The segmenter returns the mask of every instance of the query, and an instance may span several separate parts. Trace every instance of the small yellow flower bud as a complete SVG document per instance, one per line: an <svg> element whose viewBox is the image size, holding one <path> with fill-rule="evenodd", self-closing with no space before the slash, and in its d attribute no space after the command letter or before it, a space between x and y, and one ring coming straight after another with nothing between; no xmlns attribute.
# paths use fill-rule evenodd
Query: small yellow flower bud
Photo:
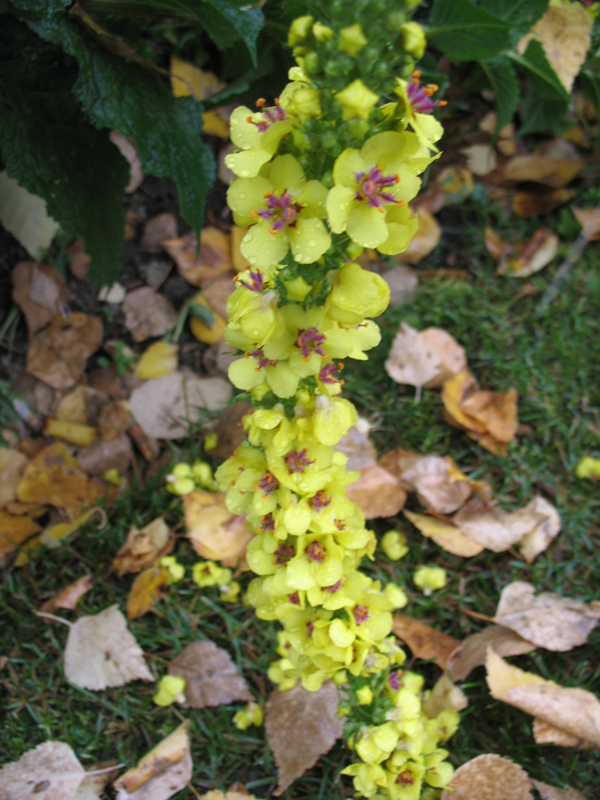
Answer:
<svg viewBox="0 0 600 800"><path fill-rule="evenodd" d="M179 463L174 466L172 472L166 477L167 485L167 489L171 492L178 495L183 495L191 493L195 488L195 484L192 475L192 470L190 465L185 463Z"/></svg>
<svg viewBox="0 0 600 800"><path fill-rule="evenodd" d="M407 554L409 549L406 544L406 538L403 534L396 530L389 530L383 537L381 541L381 545L384 552L389 559L393 561L399 560Z"/></svg>
<svg viewBox="0 0 600 800"><path fill-rule="evenodd" d="M406 52L411 55L417 60L421 59L424 54L426 46L426 39L424 30L417 22L405 22L401 28L401 33L403 41L403 45Z"/></svg>
<svg viewBox="0 0 600 800"><path fill-rule="evenodd" d="M295 19L291 24L288 35L288 45L292 47L304 41L307 37L314 20L315 19L311 16L306 15Z"/></svg>
<svg viewBox="0 0 600 800"><path fill-rule="evenodd" d="M417 569L413 575L413 580L416 586L426 595L430 595L433 591L444 588L447 583L447 575L445 570L440 567L433 567L425 566Z"/></svg>
<svg viewBox="0 0 600 800"><path fill-rule="evenodd" d="M245 730L252 725L259 727L263 724L263 713L259 704L251 702L242 710L237 712L234 716L233 721L235 726L240 730Z"/></svg>
<svg viewBox="0 0 600 800"><path fill-rule="evenodd" d="M165 707L175 702L185 702L184 689L187 681L182 677L171 675L166 675L161 678L159 682L157 691L152 698L155 704Z"/></svg>
<svg viewBox="0 0 600 800"><path fill-rule="evenodd" d="M370 705L373 700L373 694L371 688L367 685L356 691L356 696L360 705Z"/></svg>
<svg viewBox="0 0 600 800"><path fill-rule="evenodd" d="M356 118L367 120L372 109L379 100L379 96L370 90L360 79L356 79L344 89L336 94L335 98L342 107L342 116L344 120L348 120Z"/></svg>
<svg viewBox="0 0 600 800"><path fill-rule="evenodd" d="M361 25L357 23L351 26L345 28L340 31L340 39L338 47L339 50L353 56L357 53L367 44L367 40L362 30Z"/></svg>
<svg viewBox="0 0 600 800"><path fill-rule="evenodd" d="M326 26L319 22L315 22L312 28L312 32L316 39L321 43L326 41L332 38L334 34L333 30L330 27Z"/></svg>
<svg viewBox="0 0 600 800"><path fill-rule="evenodd" d="M219 585L220 586L230 584L232 575L231 570L224 568L212 561L201 561L196 563L192 569L192 577L195 583L201 588Z"/></svg>
<svg viewBox="0 0 600 800"><path fill-rule="evenodd" d="M193 477L198 485L205 489L211 489L213 485L213 476L211 466L205 462L196 461L192 468Z"/></svg>
<svg viewBox="0 0 600 800"><path fill-rule="evenodd" d="M346 251L350 259L354 262L363 252L363 248L354 242L352 240L347 247Z"/></svg>
<svg viewBox="0 0 600 800"><path fill-rule="evenodd" d="M212 452L216 448L218 441L218 437L216 433L211 433L205 436L204 443L204 448L205 452Z"/></svg>
<svg viewBox="0 0 600 800"><path fill-rule="evenodd" d="M241 588L240 584L236 581L232 581L227 585L220 586L221 600L225 602L233 603L237 602L238 596L240 592Z"/></svg>
<svg viewBox="0 0 600 800"><path fill-rule="evenodd" d="M338 718L342 719L350 713L351 709L349 705L345 704L340 704L338 707L337 714ZM346 743L349 749L352 749L351 740L349 739Z"/></svg>
<svg viewBox="0 0 600 800"><path fill-rule="evenodd" d="M339 670L332 676L332 680L337 686L341 686L348 681L348 676L346 670Z"/></svg>
<svg viewBox="0 0 600 800"><path fill-rule="evenodd" d="M175 583L181 580L185 574L185 569L183 565L179 564L174 556L165 556L160 559L160 564L168 573L169 583Z"/></svg>
<svg viewBox="0 0 600 800"><path fill-rule="evenodd" d="M600 459L597 459L590 456L584 456L575 469L576 476L581 479L589 479L600 478Z"/></svg>
<svg viewBox="0 0 600 800"><path fill-rule="evenodd" d="M303 121L307 121L314 117L319 117L321 114L320 91L309 87L303 87L301 86L292 93L290 98L286 103L286 112L291 115L299 117Z"/></svg>
<svg viewBox="0 0 600 800"><path fill-rule="evenodd" d="M104 472L102 476L103 480L118 486L121 481L121 476L116 468L112 468Z"/></svg>
<svg viewBox="0 0 600 800"><path fill-rule="evenodd" d="M290 300L294 302L302 302L309 293L312 288L300 275L296 278L285 282L288 298Z"/></svg>
<svg viewBox="0 0 600 800"><path fill-rule="evenodd" d="M392 603L394 609L402 608L407 605L408 599L404 591L394 583L388 583L385 587L383 591L384 596Z"/></svg>

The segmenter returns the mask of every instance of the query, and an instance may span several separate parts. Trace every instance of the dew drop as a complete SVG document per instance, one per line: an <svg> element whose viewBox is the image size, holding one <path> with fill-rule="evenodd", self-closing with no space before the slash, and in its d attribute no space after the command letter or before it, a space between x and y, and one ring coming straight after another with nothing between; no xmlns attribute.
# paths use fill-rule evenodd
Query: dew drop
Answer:
<svg viewBox="0 0 600 800"><path fill-rule="evenodd" d="M246 170L240 170L240 177L245 177L243 178L249 177L249 172Z"/></svg>
<svg viewBox="0 0 600 800"><path fill-rule="evenodd" d="M312 248L316 247L317 244L316 240L312 239L310 241L309 239L308 245L311 249Z"/></svg>
<svg viewBox="0 0 600 800"><path fill-rule="evenodd" d="M247 233L244 238L245 243L246 242L249 242L253 240L253 234L251 233Z"/></svg>
<svg viewBox="0 0 600 800"><path fill-rule="evenodd" d="M251 264L255 264L257 262L257 258L255 257L251 257L249 260L249 261Z"/></svg>
<svg viewBox="0 0 600 800"><path fill-rule="evenodd" d="M302 263L305 257L306 256L302 253L298 252L296 255L296 260L301 263Z"/></svg>
<svg viewBox="0 0 600 800"><path fill-rule="evenodd" d="M246 194L244 193L240 193L239 195L239 199L243 199L242 200L246 199Z"/></svg>

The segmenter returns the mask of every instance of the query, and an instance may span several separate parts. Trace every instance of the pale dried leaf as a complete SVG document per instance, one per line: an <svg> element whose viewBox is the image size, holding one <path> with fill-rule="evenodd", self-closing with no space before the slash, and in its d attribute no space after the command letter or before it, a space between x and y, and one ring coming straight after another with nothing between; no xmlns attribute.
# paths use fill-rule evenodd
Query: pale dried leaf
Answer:
<svg viewBox="0 0 600 800"><path fill-rule="evenodd" d="M30 338L48 324L65 309L68 299L68 293L62 276L52 267L45 263L27 262L19 262L12 271L13 289L12 298L20 307L25 317Z"/></svg>
<svg viewBox="0 0 600 800"><path fill-rule="evenodd" d="M600 210L597 208L582 209L575 206L571 206L571 209L577 219L584 229L583 234L591 241L595 241L600 239Z"/></svg>
<svg viewBox="0 0 600 800"><path fill-rule="evenodd" d="M585 796L579 792L573 789L561 789L532 779L532 784L543 800L586 800Z"/></svg>
<svg viewBox="0 0 600 800"><path fill-rule="evenodd" d="M441 236L441 229L435 217L424 208L417 209L416 215L418 222L418 229L410 241L407 248L396 257L404 263L416 264L432 252L439 243Z"/></svg>
<svg viewBox="0 0 600 800"><path fill-rule="evenodd" d="M430 516L404 511L405 515L421 532L425 536L430 538L446 551L462 557L473 557L484 550L484 546L474 541L463 533L460 528L453 524Z"/></svg>
<svg viewBox="0 0 600 800"><path fill-rule="evenodd" d="M130 681L139 679L149 681L154 680L144 660L142 651L132 634L127 630L125 618L116 604L95 615L82 617L71 626L64 654L64 672L68 681L80 687L97 691L110 687L122 686Z"/></svg>
<svg viewBox="0 0 600 800"><path fill-rule="evenodd" d="M129 437L125 434L115 441L111 440L99 439L88 447L80 449L77 456L80 467L89 475L102 477L108 470L115 469L121 476L128 468L133 456L133 451Z"/></svg>
<svg viewBox="0 0 600 800"><path fill-rule="evenodd" d="M27 457L22 453L16 450L0 447L0 508L17 499L17 488L21 477L27 465Z"/></svg>
<svg viewBox="0 0 600 800"><path fill-rule="evenodd" d="M186 681L185 691L186 705L195 708L211 707L238 701L253 701L252 696L243 677L239 674L236 666L228 653L210 641L197 640L188 645L169 665L169 674L183 677Z"/></svg>
<svg viewBox="0 0 600 800"><path fill-rule="evenodd" d="M174 326L177 319L177 315L173 307L166 297L157 293L152 287L141 287L128 293L121 307L125 315L125 324L135 342L140 342L151 337L161 336Z"/></svg>
<svg viewBox="0 0 600 800"><path fill-rule="evenodd" d="M502 656L513 656L529 653L536 649L536 645L532 644L510 629L499 625L491 625L481 631L466 638L448 660L447 670L454 681L463 681L476 667L484 665L486 661L487 648L492 647L496 653Z"/></svg>
<svg viewBox="0 0 600 800"><path fill-rule="evenodd" d="M524 536L520 543L520 551L522 556L528 563L532 563L538 555L546 550L549 545L561 530L561 519L555 507L544 498L538 495L528 505L535 513L543 515L543 519L538 524L532 531Z"/></svg>
<svg viewBox="0 0 600 800"><path fill-rule="evenodd" d="M48 328L36 334L30 342L27 352L26 367L28 372L55 389L62 390L67 389L75 385L83 373L87 358L99 348L102 341L103 331L102 324L98 318L81 313L74 313L64 317L60 314L54 318Z"/></svg>
<svg viewBox="0 0 600 800"><path fill-rule="evenodd" d="M141 184L145 177L141 165L140 159L133 141L117 130L111 130L109 136L110 139L130 165L130 179L124 191L129 194L135 191Z"/></svg>
<svg viewBox="0 0 600 800"><path fill-rule="evenodd" d="M0 771L0 797L4 800L73 800L84 775L84 770L70 746L65 743L56 741L48 741L24 753L17 761L5 765Z"/></svg>
<svg viewBox="0 0 600 800"><path fill-rule="evenodd" d="M447 514L455 511L463 505L472 493L471 487L467 477L459 471L452 459L431 455L427 455L415 460L408 468L401 473L401 479L404 485L411 491L416 491L421 504L440 514Z"/></svg>
<svg viewBox="0 0 600 800"><path fill-rule="evenodd" d="M63 608L69 610L74 610L79 600L92 588L93 584L92 576L87 574L70 584L59 592L53 597L42 605L41 611L48 613L53 613L56 609Z"/></svg>
<svg viewBox="0 0 600 800"><path fill-rule="evenodd" d="M40 259L51 243L60 225L48 215L45 201L40 197L29 192L13 178L8 176L7 172L0 172L0 221L4 228L13 235L34 259Z"/></svg>
<svg viewBox="0 0 600 800"><path fill-rule="evenodd" d="M557 254L560 242L559 237L549 229L538 229L531 238L520 247L515 258L503 258L497 270L498 274L517 278L527 277L539 271L551 262Z"/></svg>
<svg viewBox="0 0 600 800"><path fill-rule="evenodd" d="M447 787L442 793L441 800L533 800L530 790L532 785L527 774L521 767L509 760L493 754L486 754L477 757L459 767Z"/></svg>
<svg viewBox="0 0 600 800"><path fill-rule="evenodd" d="M348 498L359 506L366 519L384 518L394 516L402 509L407 497L406 493L396 478L379 465L375 464L361 470L359 479L347 487L346 492Z"/></svg>
<svg viewBox="0 0 600 800"><path fill-rule="evenodd" d="M57 406L55 415L56 419L66 422L95 426L98 420L101 409L109 400L107 395L87 386L80 385L62 397Z"/></svg>
<svg viewBox="0 0 600 800"><path fill-rule="evenodd" d="M426 384L438 376L441 366L441 360L438 355L423 339L420 332L403 322L395 337L388 358L385 363L385 368L389 376L398 383L412 385L418 387Z"/></svg>
<svg viewBox="0 0 600 800"><path fill-rule="evenodd" d="M116 778L120 768L115 760L100 762L93 764L86 768L82 781L73 800L99 800L104 796L105 787ZM100 771L100 774L88 774ZM115 767L112 771L109 767Z"/></svg>
<svg viewBox="0 0 600 800"><path fill-rule="evenodd" d="M535 597L535 587L526 582L518 581L508 584L502 591L495 618L497 623L513 630L536 645L552 651L566 651L585 643L600 618L600 603L596 602L589 605L582 601L560 596L549 592L544 592Z"/></svg>
<svg viewBox="0 0 600 800"><path fill-rule="evenodd" d="M216 411L224 408L232 396L232 386L226 379L218 377L209 378L187 377L180 373L174 374L146 381L143 385L133 391L130 398L130 410L147 437L159 439L177 439L188 435L189 425L199 419L203 411Z"/></svg>
<svg viewBox="0 0 600 800"><path fill-rule="evenodd" d="M236 567L240 559L244 563L246 547L253 535L246 523L245 515L234 515L225 507L225 494L199 491L195 491L183 496L184 512L189 538L196 553L205 559L221 561L225 566Z"/></svg>
<svg viewBox="0 0 600 800"><path fill-rule="evenodd" d="M369 437L369 433L371 426L368 420L361 417L349 430L333 448L342 453L348 457L346 469L359 471L367 467L377 464L377 453L375 447Z"/></svg>
<svg viewBox="0 0 600 800"><path fill-rule="evenodd" d="M189 724L186 720L182 724L138 761L137 765L129 770L112 785L117 791L117 800L166 800L187 786L191 778L193 769L188 731Z"/></svg>
<svg viewBox="0 0 600 800"><path fill-rule="evenodd" d="M381 277L385 280L390 289L390 305L395 306L399 306L404 304L413 300L415 296L418 284L418 278L415 271L403 265L398 265L383 273Z"/></svg>
<svg viewBox="0 0 600 800"><path fill-rule="evenodd" d="M538 719L534 719L533 728L534 739L537 744L554 744L562 747L577 748L584 745L579 737L568 733L556 727Z"/></svg>
<svg viewBox="0 0 600 800"><path fill-rule="evenodd" d="M552 188L561 188L567 185L581 170L583 163L574 148L574 157L566 157L558 158L554 156L538 152L525 155L516 155L507 162L503 169L503 175L506 180L525 181L530 181L548 186Z"/></svg>
<svg viewBox="0 0 600 800"><path fill-rule="evenodd" d="M140 248L144 251L153 253L162 252L161 243L167 239L172 239L176 237L178 232L177 221L175 215L169 212L165 212L154 217L146 222L140 244Z"/></svg>
<svg viewBox="0 0 600 800"><path fill-rule="evenodd" d="M131 526L126 540L117 553L113 562L113 567L120 577L128 572L136 573L156 562L159 557L166 554L169 542L169 529L163 518L159 517L138 530L135 526Z"/></svg>
<svg viewBox="0 0 600 800"><path fill-rule="evenodd" d="M394 614L392 632L408 646L415 657L425 660L434 660L444 670L450 655L460 644L458 641L435 629L423 622L414 618L399 614Z"/></svg>
<svg viewBox="0 0 600 800"><path fill-rule="evenodd" d="M436 354L440 362L438 374L431 380L425 384L426 388L441 388L445 381L467 368L467 360L465 350L452 335L443 329L432 327L421 331L420 336L425 345Z"/></svg>
<svg viewBox="0 0 600 800"><path fill-rule="evenodd" d="M329 751L337 739L343 736L343 722L337 717L338 697L338 690L332 682L325 682L317 692L307 691L299 684L284 693L277 689L270 695L265 712L265 727L269 740L269 746L274 755L278 771L278 788L274 795L279 796L301 775L316 764L319 757Z"/></svg>
<svg viewBox="0 0 600 800"><path fill-rule="evenodd" d="M495 150L488 144L474 144L460 151L466 157L468 170L469 169L473 175L484 176L496 169L497 165L497 160Z"/></svg>
<svg viewBox="0 0 600 800"><path fill-rule="evenodd" d="M226 794L219 790L212 790L201 796L200 800L257 800L256 796L245 793L229 789ZM576 800L576 798L572 799Z"/></svg>
<svg viewBox="0 0 600 800"><path fill-rule="evenodd" d="M507 512L488 503L479 496L474 496L453 516L453 521L463 532L467 536L484 547L495 552L502 552L522 540L525 535L532 532L544 519L543 515L534 510L531 503L515 512Z"/></svg>
<svg viewBox="0 0 600 800"><path fill-rule="evenodd" d="M98 424L98 430L102 438L109 441L118 441L126 432L131 425L131 418L128 403L124 400L118 400L106 404L102 408L99 415Z"/></svg>
<svg viewBox="0 0 600 800"><path fill-rule="evenodd" d="M429 718L433 718L442 712L446 710L457 712L464 710L468 705L468 701L463 691L453 683L447 672L444 672L441 678L437 680L431 692L428 692L422 704L423 711Z"/></svg>

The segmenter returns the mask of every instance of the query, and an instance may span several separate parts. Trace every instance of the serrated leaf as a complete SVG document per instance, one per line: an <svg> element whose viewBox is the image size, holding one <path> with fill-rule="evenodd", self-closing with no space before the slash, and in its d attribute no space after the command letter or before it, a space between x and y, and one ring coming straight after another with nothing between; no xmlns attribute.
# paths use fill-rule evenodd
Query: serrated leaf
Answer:
<svg viewBox="0 0 600 800"><path fill-rule="evenodd" d="M128 181L129 167L117 149L109 140L107 131L98 131L85 121L70 91L76 74L57 47L42 41L23 24L5 16L0 25L0 85L5 102L0 101L0 148L9 175L30 192L40 196L46 201L48 214L58 221L69 233L84 238L86 250L92 259L92 274L111 280L118 272L120 251L124 238L124 215L120 201Z"/></svg>
<svg viewBox="0 0 600 800"><path fill-rule="evenodd" d="M427 37L453 61L462 61L488 59L511 45L511 27L509 23L476 6L472 0L435 0L429 19Z"/></svg>
<svg viewBox="0 0 600 800"><path fill-rule="evenodd" d="M540 19L547 9L549 4L549 0L483 0L481 8L497 17L510 23L513 28L516 28L523 32L528 32L535 23Z"/></svg>
<svg viewBox="0 0 600 800"><path fill-rule="evenodd" d="M568 102L569 94L548 62L542 44L538 41L532 38L523 54L512 52L508 54L511 59L528 73L534 90L539 97L555 101L561 100Z"/></svg>
<svg viewBox="0 0 600 800"><path fill-rule="evenodd" d="M517 108L519 97L519 86L513 66L505 55L500 55L488 61L480 61L480 65L488 78L495 97L496 113L497 117L495 131L495 136L511 121Z"/></svg>
<svg viewBox="0 0 600 800"><path fill-rule="evenodd" d="M39 14L41 17L48 18L54 15L62 13L71 4L71 0L11 0L11 4L17 8L30 13Z"/></svg>
<svg viewBox="0 0 600 800"><path fill-rule="evenodd" d="M553 132L561 129L566 120L567 102L560 100L551 100L539 96L533 88L525 94L521 102L520 113L522 124L519 130L519 135L523 136L533 133L540 133Z"/></svg>

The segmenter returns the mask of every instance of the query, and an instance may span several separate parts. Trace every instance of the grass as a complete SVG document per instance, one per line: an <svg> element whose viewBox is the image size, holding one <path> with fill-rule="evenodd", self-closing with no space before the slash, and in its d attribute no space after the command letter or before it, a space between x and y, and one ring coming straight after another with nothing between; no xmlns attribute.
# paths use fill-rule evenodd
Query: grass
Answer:
<svg viewBox="0 0 600 800"><path fill-rule="evenodd" d="M421 535L402 518L375 523L378 534L396 523L407 532L411 551L402 561L391 565L380 552L372 570L406 584L411 600L408 612L459 640L485 626L461 611L467 609L492 617L502 587L511 580L528 580L541 589L591 601L600 583L599 485L574 479L574 467L583 455L599 453L600 275L597 244L591 246L578 263L572 278L541 321L532 312L554 270L530 278L537 294L516 298L524 282L495 276L492 261L483 254L478 227L464 231L457 267L469 266L471 276L465 280L423 282L413 304L389 310L381 321L383 342L368 362L346 367L346 392L376 424L373 436L380 453L396 447L451 456L469 475L489 481L503 508L517 508L539 491L558 507L564 527L557 541L530 566L508 553L488 553L466 560L449 555ZM239 732L230 722L240 704L196 711L158 708L152 703L153 685L137 682L102 692L88 692L69 685L63 678L61 659L68 628L34 615L44 601L89 569L98 581L74 612L57 612L67 618L96 613L114 602L124 609L132 577L105 576L131 524L142 525L163 513L172 527L180 522L181 510L159 476L121 496L104 529L89 526L69 544L57 550L45 551L27 567L4 570L0 592L0 653L9 659L0 674L3 713L2 736L4 763L15 759L34 745L53 738L70 743L84 766L113 757L130 766L185 718L190 718L195 790L226 789L238 780L260 798L273 794L275 769L262 728ZM416 327L439 326L449 331L465 346L471 369L484 386L500 391L514 385L519 393L519 418L531 431L517 438L505 459L493 456L443 421L439 392L426 389L417 405L413 387L399 386L388 377L383 364L401 320ZM231 653L256 697L264 703L271 689L264 672L274 653L275 625L257 621L249 608L220 604L215 590L201 591L187 582L179 590L172 589L155 611L129 624L157 677L166 672L166 664L194 638L211 639ZM559 786L569 785L586 793L588 800L600 797L600 753L535 745L529 716L490 698L482 667L471 673L464 687L470 702L459 731L449 743L456 765L484 752L496 752L522 765L532 777ZM539 650L510 662L564 685L598 691L600 672L600 629L595 630L586 645L565 654ZM349 753L339 744L283 795L295 800L351 797L351 781L338 778ZM428 598L412 590L411 569L424 562L446 566L450 579L446 589ZM189 566L196 560L180 530L176 551L180 561ZM433 681L440 672L431 664L416 665ZM431 263L441 262L448 253L440 248ZM456 235L450 230L444 240L452 245ZM185 790L178 797L193 798L192 790Z"/></svg>

